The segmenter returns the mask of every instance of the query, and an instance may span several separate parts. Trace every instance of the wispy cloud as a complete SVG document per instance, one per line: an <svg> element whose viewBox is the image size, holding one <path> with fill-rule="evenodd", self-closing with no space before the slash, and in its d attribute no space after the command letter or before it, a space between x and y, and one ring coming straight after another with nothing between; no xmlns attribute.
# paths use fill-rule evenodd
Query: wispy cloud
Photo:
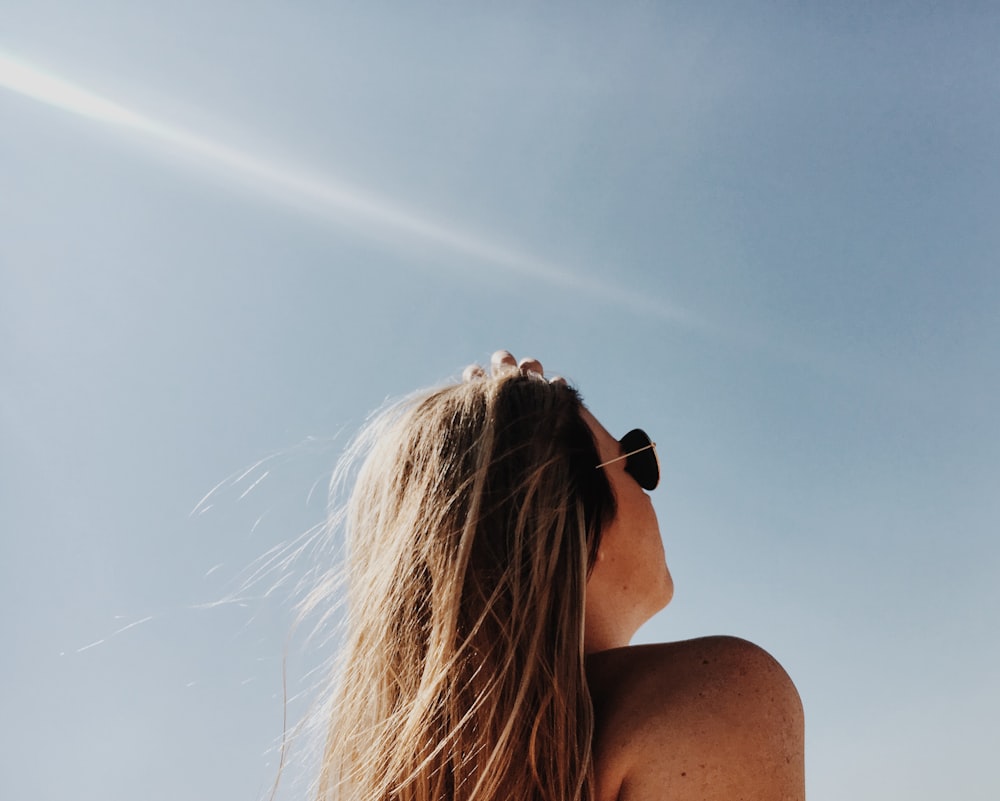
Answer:
<svg viewBox="0 0 1000 801"><path fill-rule="evenodd" d="M163 122L0 52L0 86L60 109L133 133L170 150L199 158L252 186L260 193L291 202L329 221L366 230L378 236L404 236L441 247L457 254L543 282L596 297L691 328L706 328L705 323L692 313L640 292L625 289L597 276L583 274L477 235L453 224L432 220L429 215L415 213L363 190L329 177L318 177L302 169L279 164L180 127Z"/></svg>

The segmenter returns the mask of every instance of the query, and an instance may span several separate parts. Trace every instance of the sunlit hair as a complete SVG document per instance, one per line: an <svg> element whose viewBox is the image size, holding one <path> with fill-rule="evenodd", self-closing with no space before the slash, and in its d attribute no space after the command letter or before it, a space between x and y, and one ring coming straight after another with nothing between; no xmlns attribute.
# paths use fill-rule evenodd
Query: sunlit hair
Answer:
<svg viewBox="0 0 1000 801"><path fill-rule="evenodd" d="M602 524L614 518L615 502L591 433L580 414L581 400L573 388L514 373L500 378L483 378L418 395L380 414L358 440L367 451L348 504L346 521L346 626L336 682L328 703L329 725L316 796L324 801L504 801L526 799L569 801L591 798L593 713L584 672L583 624L585 583L598 547Z"/></svg>

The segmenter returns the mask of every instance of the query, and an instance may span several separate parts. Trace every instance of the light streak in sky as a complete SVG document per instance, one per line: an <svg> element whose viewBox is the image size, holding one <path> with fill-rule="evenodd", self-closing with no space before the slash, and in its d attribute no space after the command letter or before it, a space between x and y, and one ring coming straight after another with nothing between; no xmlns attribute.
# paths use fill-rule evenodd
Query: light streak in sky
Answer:
<svg viewBox="0 0 1000 801"><path fill-rule="evenodd" d="M112 636L118 635L132 628L153 620L153 616L149 615L141 619L129 623L114 631Z"/></svg>
<svg viewBox="0 0 1000 801"><path fill-rule="evenodd" d="M275 163L176 126L165 124L105 97L0 53L0 87L66 111L137 134L170 150L201 159L244 180L250 179L264 195L288 198L310 212L342 225L373 227L382 234L401 234L440 246L460 254L553 285L585 293L691 327L703 328L705 324L691 313L636 291L628 290L604 279L579 273L498 244L451 225L436 222L341 182Z"/></svg>
<svg viewBox="0 0 1000 801"><path fill-rule="evenodd" d="M13 59L0 52L0 86L64 110L104 122L141 130L150 131L157 127L148 119L104 98Z"/></svg>

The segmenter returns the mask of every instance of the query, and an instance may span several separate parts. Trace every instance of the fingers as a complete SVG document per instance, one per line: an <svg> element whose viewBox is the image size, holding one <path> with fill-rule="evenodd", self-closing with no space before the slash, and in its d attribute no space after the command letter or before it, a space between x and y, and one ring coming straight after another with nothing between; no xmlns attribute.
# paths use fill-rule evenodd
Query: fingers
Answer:
<svg viewBox="0 0 1000 801"><path fill-rule="evenodd" d="M489 375L493 378L499 378L516 371L525 376L532 376L545 380L543 366L539 360L532 358L522 358L519 363L508 350L498 350L492 354ZM464 383L488 377L486 371L479 364L471 364L463 370L462 379ZM556 385L567 386L567 382L561 377L555 376L548 381Z"/></svg>
<svg viewBox="0 0 1000 801"><path fill-rule="evenodd" d="M540 377L544 377L544 371L540 362L536 359L528 357L521 359L519 363L508 350L498 350L491 357L491 371L493 376L497 377L512 370L519 370L522 375L536 374Z"/></svg>
<svg viewBox="0 0 1000 801"><path fill-rule="evenodd" d="M524 358L518 363L518 367L522 374L535 373L540 376L544 376L543 368L541 364L537 359L531 358Z"/></svg>
<svg viewBox="0 0 1000 801"><path fill-rule="evenodd" d="M494 352L491 358L491 373L493 377L497 377L510 371L517 368L517 362L513 355L508 351L504 350L499 350Z"/></svg>

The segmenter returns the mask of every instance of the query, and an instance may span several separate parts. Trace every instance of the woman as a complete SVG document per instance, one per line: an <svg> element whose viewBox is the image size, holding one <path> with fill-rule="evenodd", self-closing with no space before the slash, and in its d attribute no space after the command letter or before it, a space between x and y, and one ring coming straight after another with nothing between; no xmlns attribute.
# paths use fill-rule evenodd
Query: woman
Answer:
<svg viewBox="0 0 1000 801"><path fill-rule="evenodd" d="M366 453L349 501L346 520L348 613L338 681L330 698L328 733L317 797L325 799L416 801L530 799L620 801L804 798L802 708L793 685L777 663L758 647L737 639L720 637L651 646L627 646L639 626L670 601L673 589L654 512L645 491L659 482L654 445L638 431L619 442L583 407L579 395L561 379L545 380L541 364L499 351L489 374L470 367L463 383L416 396L384 413L366 428L355 449Z"/></svg>

